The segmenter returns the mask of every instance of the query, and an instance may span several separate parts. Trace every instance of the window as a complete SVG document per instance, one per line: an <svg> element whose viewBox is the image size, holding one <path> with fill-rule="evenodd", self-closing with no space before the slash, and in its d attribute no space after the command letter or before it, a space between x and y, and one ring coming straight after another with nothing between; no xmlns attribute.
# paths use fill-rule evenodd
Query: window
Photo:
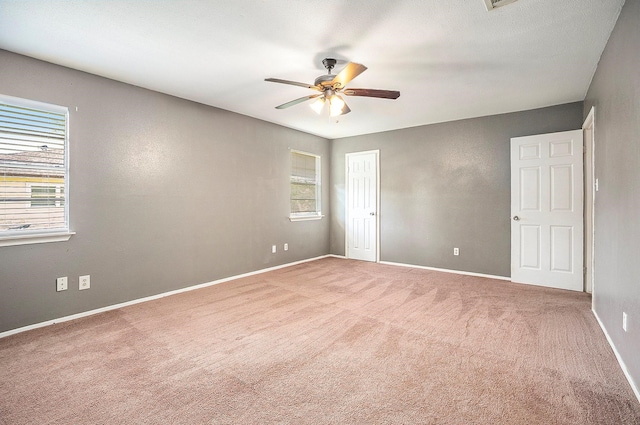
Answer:
<svg viewBox="0 0 640 425"><path fill-rule="evenodd" d="M320 191L320 157L315 155L291 150L291 157L290 196L290 218L292 221L299 220L318 219L322 217L321 212Z"/></svg>
<svg viewBox="0 0 640 425"><path fill-rule="evenodd" d="M31 207L45 207L56 206L56 186L31 186Z"/></svg>
<svg viewBox="0 0 640 425"><path fill-rule="evenodd" d="M65 195L68 184L68 109L64 107L0 95L0 246L51 241L68 240L70 236L68 222L68 201Z"/></svg>

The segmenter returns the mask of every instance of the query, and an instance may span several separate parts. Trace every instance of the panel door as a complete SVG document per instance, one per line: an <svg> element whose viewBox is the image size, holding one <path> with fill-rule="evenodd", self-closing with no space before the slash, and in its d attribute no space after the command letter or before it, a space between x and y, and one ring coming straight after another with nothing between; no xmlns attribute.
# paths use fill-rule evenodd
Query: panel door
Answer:
<svg viewBox="0 0 640 425"><path fill-rule="evenodd" d="M378 258L378 216L377 212L378 198L378 151L347 154L346 159L347 168L346 195L346 256L349 258L375 262Z"/></svg>
<svg viewBox="0 0 640 425"><path fill-rule="evenodd" d="M515 138L511 138L511 281L578 291L583 291L583 138L581 130Z"/></svg>

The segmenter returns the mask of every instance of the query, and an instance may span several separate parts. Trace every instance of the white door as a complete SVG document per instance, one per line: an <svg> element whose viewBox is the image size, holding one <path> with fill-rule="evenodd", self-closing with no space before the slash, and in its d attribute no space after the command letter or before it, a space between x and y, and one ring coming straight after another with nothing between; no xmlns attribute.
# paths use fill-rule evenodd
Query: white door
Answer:
<svg viewBox="0 0 640 425"><path fill-rule="evenodd" d="M582 130L515 138L511 138L511 281L579 291L583 291L583 139Z"/></svg>
<svg viewBox="0 0 640 425"><path fill-rule="evenodd" d="M346 154L346 254L347 258L377 262L378 256L378 151L369 151L357 153Z"/></svg>

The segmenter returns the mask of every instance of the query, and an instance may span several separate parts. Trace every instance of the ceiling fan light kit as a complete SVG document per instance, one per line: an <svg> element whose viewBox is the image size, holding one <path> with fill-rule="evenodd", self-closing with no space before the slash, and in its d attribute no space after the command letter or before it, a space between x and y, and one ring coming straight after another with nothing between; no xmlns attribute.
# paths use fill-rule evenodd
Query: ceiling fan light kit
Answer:
<svg viewBox="0 0 640 425"><path fill-rule="evenodd" d="M344 109L346 105L343 99L339 96L334 94L329 98L330 104L330 116L334 117L335 116L341 115L348 112Z"/></svg>
<svg viewBox="0 0 640 425"><path fill-rule="evenodd" d="M320 97L309 106L315 111L315 112L319 114L322 112L325 103L325 99L324 97Z"/></svg>
<svg viewBox="0 0 640 425"><path fill-rule="evenodd" d="M396 91L373 89L344 89L349 82L367 69L364 65L351 62L335 76L330 73L335 66L338 60L331 58L325 58L322 62L327 71L327 75L322 75L316 78L313 85L309 84L292 81L273 78L267 78L265 81L299 86L322 92L319 94L311 95L302 97L275 107L278 109L284 109L311 99L317 99L309 106L319 114L321 114L328 100L329 105L329 114L333 117L349 113L351 110L339 93L349 96L371 97L389 99L396 99L400 96L400 92Z"/></svg>

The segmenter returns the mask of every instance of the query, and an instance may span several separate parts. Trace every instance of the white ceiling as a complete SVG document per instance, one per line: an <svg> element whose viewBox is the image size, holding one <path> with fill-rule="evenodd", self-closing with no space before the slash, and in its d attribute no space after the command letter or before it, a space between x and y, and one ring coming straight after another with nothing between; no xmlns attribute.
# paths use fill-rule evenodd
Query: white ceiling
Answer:
<svg viewBox="0 0 640 425"><path fill-rule="evenodd" d="M331 139L453 120L535 108L583 100L597 63L625 0L521 0L488 13L482 0L172 0L0 0L0 48L290 127ZM335 119L317 115L304 103L279 111L274 106L315 92L305 88L265 82L263 78L272 77L310 83L325 71L320 61L326 57L361 63L369 68L347 87L400 90L399 100L351 97L345 99L353 112Z"/></svg>

